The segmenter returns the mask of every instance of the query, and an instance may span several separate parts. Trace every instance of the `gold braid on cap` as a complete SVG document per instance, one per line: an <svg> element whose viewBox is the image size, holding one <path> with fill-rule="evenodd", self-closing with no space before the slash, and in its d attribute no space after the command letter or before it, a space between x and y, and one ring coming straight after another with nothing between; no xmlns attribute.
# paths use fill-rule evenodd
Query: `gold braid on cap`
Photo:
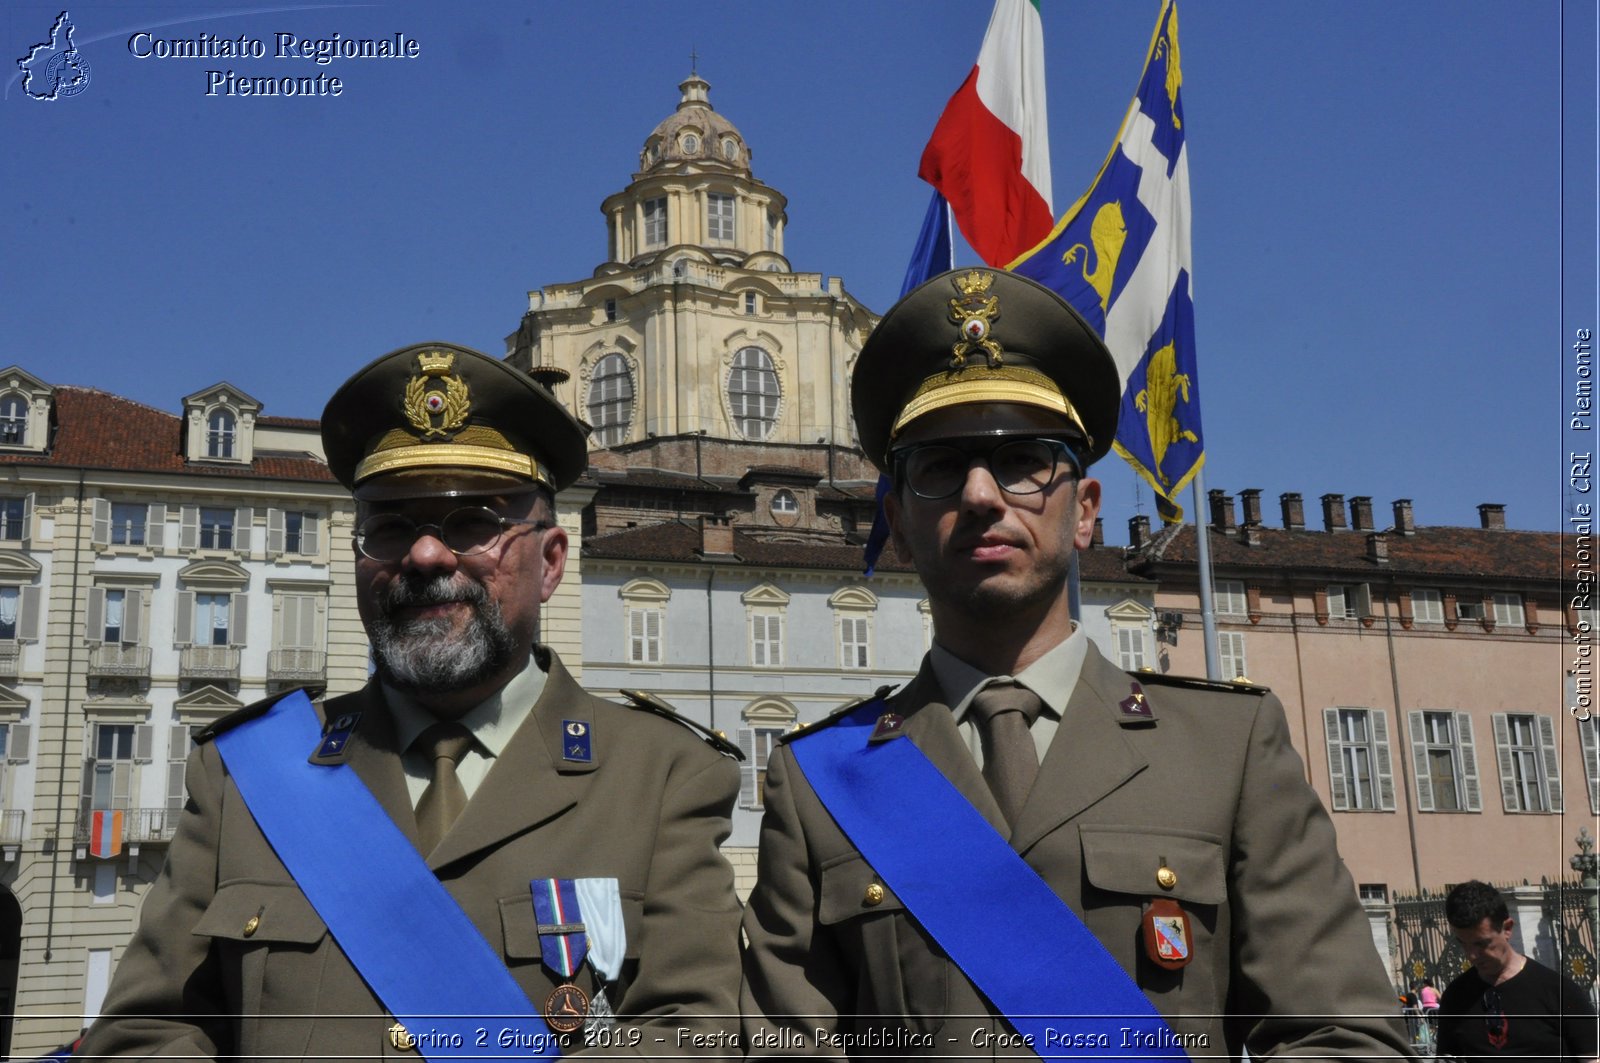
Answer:
<svg viewBox="0 0 1600 1063"><path fill-rule="evenodd" d="M937 410L953 406L978 403L1012 403L1035 406L1060 414L1073 424L1083 436L1087 447L1093 448L1094 442L1078 413L1051 377L1032 369L1014 365L988 366L975 364L928 376L903 408L891 428L889 439L891 444L906 426L917 418Z"/></svg>
<svg viewBox="0 0 1600 1063"><path fill-rule="evenodd" d="M374 452L358 464L354 479L357 484L380 474L410 469L442 467L476 469L506 473L530 479L542 484L554 491L555 487L548 470L532 456L510 450L459 443L440 443L400 446Z"/></svg>

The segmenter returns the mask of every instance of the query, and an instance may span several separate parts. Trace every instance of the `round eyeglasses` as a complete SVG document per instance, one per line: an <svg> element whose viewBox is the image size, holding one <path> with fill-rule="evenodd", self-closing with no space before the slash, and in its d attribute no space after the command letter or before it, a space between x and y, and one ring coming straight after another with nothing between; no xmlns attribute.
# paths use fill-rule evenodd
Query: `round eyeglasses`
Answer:
<svg viewBox="0 0 1600 1063"><path fill-rule="evenodd" d="M915 495L925 499L941 499L956 494L965 484L973 461L982 461L1002 491L1013 496L1041 493L1053 480L1064 461L1073 476L1077 474L1078 460L1065 440L1050 438L1010 438L984 449L982 445L957 446L946 443L919 444L906 447L895 454L900 476Z"/></svg>
<svg viewBox="0 0 1600 1063"><path fill-rule="evenodd" d="M418 523L398 513L380 513L370 516L359 525L354 536L357 547L364 556L375 561L392 563L404 557L423 533L432 533L457 556L477 555L493 550L508 526L527 525L541 530L554 526L553 522L541 519L505 517L486 507L464 507L452 511L436 523Z"/></svg>

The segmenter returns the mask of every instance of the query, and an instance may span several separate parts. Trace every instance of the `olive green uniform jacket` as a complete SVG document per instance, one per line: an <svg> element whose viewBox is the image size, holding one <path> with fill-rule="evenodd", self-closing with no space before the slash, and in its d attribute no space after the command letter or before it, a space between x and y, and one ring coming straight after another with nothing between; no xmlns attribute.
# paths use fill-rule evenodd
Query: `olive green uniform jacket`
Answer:
<svg viewBox="0 0 1600 1063"><path fill-rule="evenodd" d="M1092 647L1010 842L1012 847L1080 918L1165 1017L1191 1057L1236 1056L1243 1041L1256 1059L1286 1055L1394 1056L1408 1051L1390 988L1325 811L1307 783L1277 698L1255 687L1238 691L1204 683L1181 686L1116 669ZM954 1056L1028 1054L1003 1042L1015 1036L889 890L868 890L881 879L829 816L784 745L772 757L767 771L758 879L745 915L744 1030L751 1055ZM905 718L904 732L1004 837L1005 823L927 663L888 707ZM1155 896L1173 898L1190 914L1192 961L1179 971L1162 969L1145 954L1142 911ZM941 824L919 821L917 808L886 794L882 812L939 846ZM1142 683L1151 719L1123 710L1135 681ZM1041 981L1097 977L1081 970L1040 971ZM1163 864L1177 873L1176 886L1164 891L1156 880ZM1007 903L997 895L972 899L980 927L983 907ZM1125 1057L1139 1049L1111 1044L1097 1054ZM1070 1018L1054 1025L1070 1035Z"/></svg>
<svg viewBox="0 0 1600 1063"><path fill-rule="evenodd" d="M736 764L681 724L593 697L580 689L552 653L539 652L548 673L545 691L427 863L506 964L535 1007L541 1008L558 980L542 964L529 880L537 878L616 877L627 935L625 963L608 999L621 1016L608 1049L632 1056L673 1055L691 1050L679 1042L696 1033L715 1039L736 1034L739 911L731 868L717 848L727 836L739 779ZM87 1055L279 1058L417 1056L392 1048L386 1030L393 1021L351 964L258 829L213 745L198 748L188 764L189 799L161 875L146 898L137 932L119 964L102 1012L80 1050ZM415 842L415 822L388 712L376 682L356 693L328 701L325 716L361 712L346 759L398 826ZM586 764L561 759L564 720L581 720L591 728L592 760ZM339 809L306 829L342 831ZM592 995L596 978L587 963L574 981ZM363 860L362 838L344 837L352 863ZM426 947L417 945L413 962L429 964ZM501 1027L484 1021L490 1045ZM402 944L412 929L399 926Z"/></svg>

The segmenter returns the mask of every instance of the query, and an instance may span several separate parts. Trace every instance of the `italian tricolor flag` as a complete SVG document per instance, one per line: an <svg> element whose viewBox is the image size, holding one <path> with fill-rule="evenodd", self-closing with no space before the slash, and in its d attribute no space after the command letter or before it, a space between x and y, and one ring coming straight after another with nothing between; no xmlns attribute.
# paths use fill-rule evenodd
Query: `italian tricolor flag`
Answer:
<svg viewBox="0 0 1600 1063"><path fill-rule="evenodd" d="M1053 227L1042 31L1037 0L997 0L974 69L948 103L923 154L918 173L946 198L967 241L989 266L1004 267L1043 239Z"/></svg>

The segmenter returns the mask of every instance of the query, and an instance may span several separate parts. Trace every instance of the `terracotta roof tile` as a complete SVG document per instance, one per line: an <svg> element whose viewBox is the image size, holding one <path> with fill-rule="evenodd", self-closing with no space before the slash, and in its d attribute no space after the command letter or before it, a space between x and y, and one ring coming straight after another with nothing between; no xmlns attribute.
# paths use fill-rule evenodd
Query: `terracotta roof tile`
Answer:
<svg viewBox="0 0 1600 1063"><path fill-rule="evenodd" d="M186 461L182 451L182 417L115 395L81 387L57 387L53 391L55 435L48 453L0 453L0 465L29 465L79 467L137 472L161 472L211 476L262 478L334 482L324 463L313 457L264 452L248 465L196 464Z"/></svg>

